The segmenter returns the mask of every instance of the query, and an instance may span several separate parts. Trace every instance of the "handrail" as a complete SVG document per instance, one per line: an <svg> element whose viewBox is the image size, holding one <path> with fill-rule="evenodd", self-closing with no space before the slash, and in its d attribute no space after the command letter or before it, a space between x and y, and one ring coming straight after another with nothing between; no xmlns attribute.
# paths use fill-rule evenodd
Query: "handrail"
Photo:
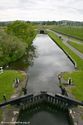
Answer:
<svg viewBox="0 0 83 125"><path fill-rule="evenodd" d="M55 102L56 104L56 101L61 102L68 103L68 105L73 105L71 106L75 105L75 106L79 105L83 106L83 102L81 102L77 100L70 98L66 96L64 96L60 94L58 94L52 95L46 92L42 92L39 94L34 96L33 94L29 94L28 96L28 94L17 98L11 99L0 104L0 107L5 106L9 104L13 105L22 103L26 104L25 103L29 104L30 103L34 104L34 103L42 101L45 101L53 103Z"/></svg>

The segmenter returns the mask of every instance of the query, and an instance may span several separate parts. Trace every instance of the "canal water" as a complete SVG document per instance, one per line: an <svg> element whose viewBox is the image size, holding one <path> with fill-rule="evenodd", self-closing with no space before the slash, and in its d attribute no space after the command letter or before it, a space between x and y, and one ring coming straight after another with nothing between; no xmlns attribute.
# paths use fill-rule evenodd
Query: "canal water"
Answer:
<svg viewBox="0 0 83 125"><path fill-rule="evenodd" d="M28 68L28 72L29 78L27 85L27 93L30 94L30 93L37 94L41 92L39 91L48 91L48 92L53 94L57 93L61 93L61 91L59 87L59 82L57 77L59 73L67 71L71 71L74 70L74 65L72 63L60 48L50 39L48 35L38 34L34 40L33 42L33 46L37 49L35 49L36 56L35 56L33 65ZM46 111L42 111L31 114L28 113L28 111L23 111L20 116L19 119L21 121L26 121L31 125L69 125L68 120L67 122L67 117L65 113L61 111L57 111L57 109L55 113L53 113Z"/></svg>
<svg viewBox="0 0 83 125"><path fill-rule="evenodd" d="M59 93L61 92L59 87L57 86L59 86L58 82L58 77L57 77L59 73L67 71L70 71L74 69L74 65L72 63L60 48L50 39L48 35L46 35L38 34L34 40L33 42L33 46L35 46L36 50L36 58L34 58L34 64L31 68L30 66L28 71L29 79L29 80L27 84L27 92L29 93L33 93L35 94L40 92L41 91L49 91L47 92L52 93L54 94L59 92Z"/></svg>

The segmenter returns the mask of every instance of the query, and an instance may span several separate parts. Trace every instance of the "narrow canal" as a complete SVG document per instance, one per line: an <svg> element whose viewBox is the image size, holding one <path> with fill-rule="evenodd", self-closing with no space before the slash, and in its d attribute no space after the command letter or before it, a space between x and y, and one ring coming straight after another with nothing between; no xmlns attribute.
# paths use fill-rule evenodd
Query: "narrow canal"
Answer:
<svg viewBox="0 0 83 125"><path fill-rule="evenodd" d="M69 71L75 70L74 69L74 65L72 63L60 48L46 35L38 34L34 40L32 45L36 47L36 57L34 59L34 63L33 65L29 67L28 71L29 79L27 85L27 93L32 93L37 94L41 91L45 91L44 90L54 94L58 92L61 93L59 86L57 75L62 72ZM28 114L28 111L23 111L19 118L20 121L26 121L32 125L69 125L67 118L64 112L59 111L55 110L57 111L54 113L50 113L47 111L43 111L37 112L33 114ZM28 122L29 121L31 122Z"/></svg>
<svg viewBox="0 0 83 125"><path fill-rule="evenodd" d="M54 93L54 94L58 92L60 92L60 90L58 86L58 79L57 77L59 73L66 71L70 71L74 69L74 65L72 63L67 57L61 49L47 36L49 35L43 35L39 34L39 36L38 34L33 42L33 44L36 48L36 53L37 57L34 60L34 64L31 68L30 66L28 72L29 76L29 80L27 84L27 92L30 93L35 93L33 94L39 93L39 92L44 90L49 92L50 93Z"/></svg>

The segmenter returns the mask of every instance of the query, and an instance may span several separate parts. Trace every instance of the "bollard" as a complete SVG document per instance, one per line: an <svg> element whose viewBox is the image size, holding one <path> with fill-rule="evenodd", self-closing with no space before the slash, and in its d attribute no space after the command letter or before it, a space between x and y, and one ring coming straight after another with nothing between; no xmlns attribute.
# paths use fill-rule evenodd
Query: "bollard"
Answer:
<svg viewBox="0 0 83 125"><path fill-rule="evenodd" d="M22 88L22 90L24 93L25 96L27 93L27 89L26 88Z"/></svg>
<svg viewBox="0 0 83 125"><path fill-rule="evenodd" d="M61 75L59 74L58 76L59 84L61 84Z"/></svg>
<svg viewBox="0 0 83 125"><path fill-rule="evenodd" d="M70 78L68 78L68 85L71 85L72 83L72 79Z"/></svg>
<svg viewBox="0 0 83 125"><path fill-rule="evenodd" d="M0 67L0 74L3 73L3 67Z"/></svg>
<svg viewBox="0 0 83 125"><path fill-rule="evenodd" d="M4 101L6 101L6 96L4 94L3 97Z"/></svg>

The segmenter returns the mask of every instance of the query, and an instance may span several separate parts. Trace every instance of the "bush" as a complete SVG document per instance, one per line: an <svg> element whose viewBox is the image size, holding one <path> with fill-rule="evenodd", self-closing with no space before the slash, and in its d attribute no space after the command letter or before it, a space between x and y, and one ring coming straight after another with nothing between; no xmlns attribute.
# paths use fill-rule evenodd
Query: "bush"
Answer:
<svg viewBox="0 0 83 125"><path fill-rule="evenodd" d="M22 42L14 36L11 35L11 36L3 32L0 37L0 66L5 65L7 63L12 62L23 56L26 50L26 44Z"/></svg>
<svg viewBox="0 0 83 125"><path fill-rule="evenodd" d="M23 42L27 42L29 45L30 41L30 39L31 41L35 34L35 31L31 23L27 23L22 21L16 21L8 25L7 29L7 33L12 34L23 40Z"/></svg>
<svg viewBox="0 0 83 125"><path fill-rule="evenodd" d="M6 27L5 30L0 30L0 66L2 66L11 62L15 61L23 56L26 51L27 48L29 51L29 46L30 46L35 36L35 31L32 25L32 24L21 21L16 21L14 22L13 22Z"/></svg>

